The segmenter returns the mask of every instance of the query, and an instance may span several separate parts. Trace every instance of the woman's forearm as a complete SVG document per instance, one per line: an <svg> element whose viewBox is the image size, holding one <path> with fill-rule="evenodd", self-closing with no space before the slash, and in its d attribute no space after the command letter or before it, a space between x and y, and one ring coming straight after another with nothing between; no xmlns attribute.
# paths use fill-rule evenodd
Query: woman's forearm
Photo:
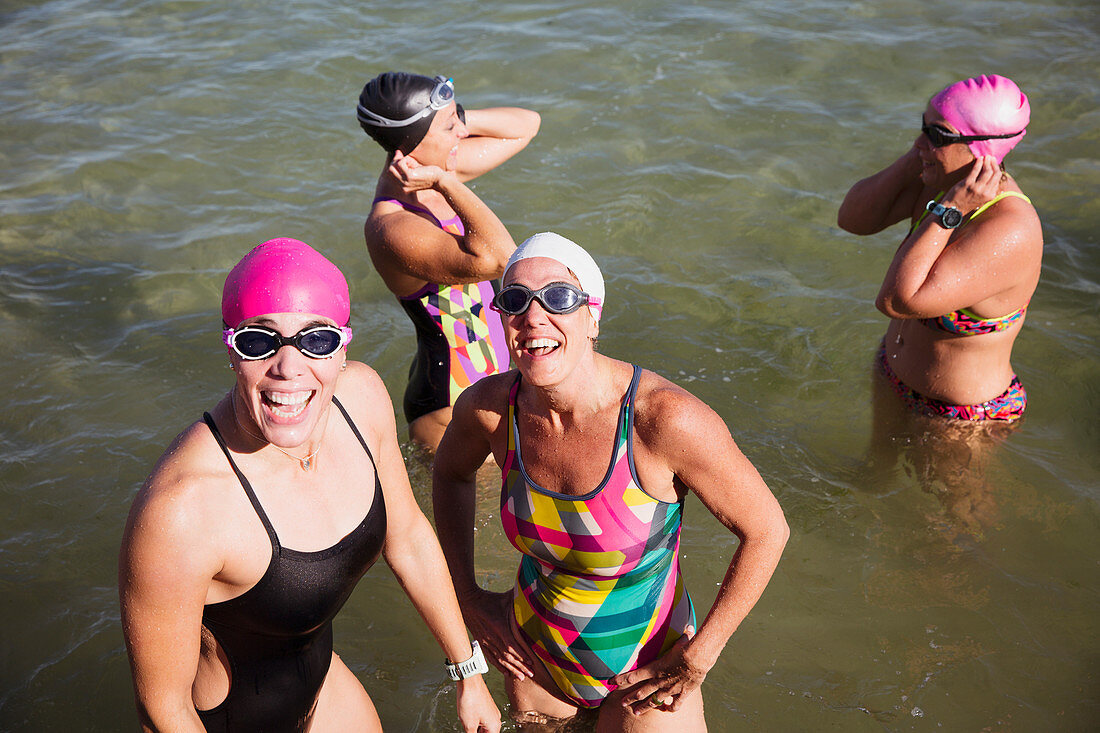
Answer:
<svg viewBox="0 0 1100 733"><path fill-rule="evenodd" d="M541 119L538 113L520 108L495 108L482 110L471 110L467 112L467 129L470 135L459 143L455 173L463 181L471 180L497 167L524 149L539 130Z"/></svg>
<svg viewBox="0 0 1100 733"><path fill-rule="evenodd" d="M684 656L692 666L705 671L713 667L729 639L760 598L777 566L789 536L789 529L780 512L770 524L768 529L752 537L744 537L733 557L710 612L690 642Z"/></svg>
<svg viewBox="0 0 1100 733"><path fill-rule="evenodd" d="M529 140L537 134L541 124L541 116L532 110L515 107L499 107L466 111L466 127L472 137L490 137L502 139L524 139Z"/></svg>
<svg viewBox="0 0 1100 733"><path fill-rule="evenodd" d="M508 258L515 249L514 241L502 222L480 198L453 174L448 173L441 177L436 187L445 198L463 223L466 232L463 241L464 249L476 258L481 266L477 269L482 273L490 273L487 277L497 277L501 275Z"/></svg>
<svg viewBox="0 0 1100 733"><path fill-rule="evenodd" d="M927 217L900 245L888 269L875 302L878 309L890 318L906 318L920 316L916 303L919 294L927 282L936 263L946 247L952 231L941 227Z"/></svg>
<svg viewBox="0 0 1100 733"><path fill-rule="evenodd" d="M425 518L422 526L409 534L407 541L402 543L403 550L386 557L388 563L415 607L444 652L447 658L454 662L464 661L471 656L472 650L446 562L436 537Z"/></svg>
<svg viewBox="0 0 1100 733"><path fill-rule="evenodd" d="M911 149L882 171L859 181L851 187L838 211L838 226L847 231L860 235L873 234L905 218L910 213L913 201L909 201L921 185L920 181L921 163L915 147Z"/></svg>

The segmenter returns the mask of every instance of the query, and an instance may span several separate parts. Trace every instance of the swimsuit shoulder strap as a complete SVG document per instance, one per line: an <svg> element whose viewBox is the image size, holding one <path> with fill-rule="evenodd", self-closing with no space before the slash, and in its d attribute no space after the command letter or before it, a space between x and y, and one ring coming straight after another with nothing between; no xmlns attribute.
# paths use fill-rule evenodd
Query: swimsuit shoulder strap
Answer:
<svg viewBox="0 0 1100 733"><path fill-rule="evenodd" d="M451 234L455 234L459 236L464 236L465 230L460 217L455 216L446 220L441 220L437 217L429 210L423 207L405 202L395 198L383 197L376 197L372 203L393 203L408 211L423 213L431 218L439 228Z"/></svg>
<svg viewBox="0 0 1100 733"><path fill-rule="evenodd" d="M383 197L376 197L372 203L393 203L408 211L413 211L427 214L435 218L430 211L417 205L408 203L395 198Z"/></svg>
<svg viewBox="0 0 1100 733"><path fill-rule="evenodd" d="M377 464L365 440L347 411L335 395L333 395L332 400L334 405L337 407L352 431L364 449L375 470L377 481Z"/></svg>
<svg viewBox="0 0 1100 733"><path fill-rule="evenodd" d="M521 375L517 372L516 378L509 389L508 398L508 413L507 432L508 436L507 451L504 464L501 472L506 476L512 468L517 456L518 434L518 428L516 418L516 404Z"/></svg>
<svg viewBox="0 0 1100 733"><path fill-rule="evenodd" d="M641 366L632 364L633 372L631 381L623 400L623 411L620 421L620 429L625 430L628 437L628 443L632 446L632 438L631 440L634 416L634 405L641 374Z"/></svg>
<svg viewBox="0 0 1100 733"><path fill-rule="evenodd" d="M970 221L976 218L985 211L999 201L1007 197L1015 197L1020 198L1029 203L1031 203L1030 199L1025 195L1021 193L1013 191L1006 191L999 194L989 201L977 208L970 216Z"/></svg>
<svg viewBox="0 0 1100 733"><path fill-rule="evenodd" d="M203 419L221 448L234 472L238 478L246 494L269 536L273 546L277 551L280 547L277 535L274 528L256 496L250 483L235 463L224 439L209 412L203 412Z"/></svg>
<svg viewBox="0 0 1100 733"><path fill-rule="evenodd" d="M633 449L633 432L636 394L640 380L642 370L640 366L635 364L631 381L623 401L622 414L620 421L620 431L619 446L625 445L628 468L635 484L640 490L641 482L638 477L635 467ZM621 447L617 447L614 460L618 460Z"/></svg>

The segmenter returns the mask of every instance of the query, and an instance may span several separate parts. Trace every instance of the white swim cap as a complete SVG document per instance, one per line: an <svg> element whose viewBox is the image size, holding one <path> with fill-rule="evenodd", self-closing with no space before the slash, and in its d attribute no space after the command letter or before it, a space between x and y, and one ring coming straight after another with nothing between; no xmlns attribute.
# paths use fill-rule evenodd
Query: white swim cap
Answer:
<svg viewBox="0 0 1100 733"><path fill-rule="evenodd" d="M533 235L518 246L507 262L504 272L505 277L514 264L522 260L539 257L551 259L558 262L570 270L576 277L582 290L599 303L588 306L594 320L599 321L605 297L604 281L600 269L589 253L572 241L555 233L545 232Z"/></svg>

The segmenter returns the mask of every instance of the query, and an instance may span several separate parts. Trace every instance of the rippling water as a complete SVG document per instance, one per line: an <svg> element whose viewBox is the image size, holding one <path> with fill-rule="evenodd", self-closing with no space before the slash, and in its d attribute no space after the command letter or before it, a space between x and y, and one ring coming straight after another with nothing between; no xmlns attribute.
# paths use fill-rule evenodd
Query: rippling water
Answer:
<svg viewBox="0 0 1100 733"><path fill-rule="evenodd" d="M1099 21L1094 1L762 2L475 3L471 1L235 3L140 0L5 1L0 7L0 319L6 347L8 407L0 417L0 614L9 621L0 646L0 729L23 731L128 729L136 719L116 607L115 562L124 517L135 490L169 440L229 388L217 311L224 273L249 247L273 236L296 236L324 250L350 276L357 333L351 356L372 363L399 397L412 347L411 327L370 266L360 234L382 155L353 120L354 98L365 79L388 68L452 74L468 107L517 102L543 114L542 132L525 152L475 185L517 239L551 228L591 248L610 281L600 348L671 377L718 409L785 507L794 536L762 602L730 643L704 687L711 730L1094 730L1098 725L1098 498L1100 139ZM901 231L857 239L835 228L835 211L850 183L889 162L911 142L927 97L956 78L994 71L1014 78L1031 97L1034 123L1008 163L1044 219L1045 270L1013 359L1031 397L1027 421L985 458L962 499L925 480L920 432L892 436L901 459L870 468L870 361L885 323L871 303ZM389 731L454 730L453 694L440 678L439 652L386 568L371 571L337 622L338 650L367 686ZM697 501L689 501L683 540L688 583L698 605L708 607L734 543ZM516 561L490 515L479 532L480 567L493 587L506 588ZM426 473L413 461L413 481L423 506L429 505Z"/></svg>

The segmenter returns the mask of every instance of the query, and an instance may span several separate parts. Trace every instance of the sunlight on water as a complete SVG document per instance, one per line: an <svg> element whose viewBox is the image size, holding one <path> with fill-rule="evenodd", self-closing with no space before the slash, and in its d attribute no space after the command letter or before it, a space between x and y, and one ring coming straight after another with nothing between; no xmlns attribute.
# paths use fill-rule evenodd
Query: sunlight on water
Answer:
<svg viewBox="0 0 1100 733"><path fill-rule="evenodd" d="M0 163L0 323L7 342L8 408L0 419L0 612L9 622L0 687L0 729L118 731L136 722L114 588L117 549L129 501L165 445L229 388L217 308L225 272L249 247L278 235L314 243L345 271L353 289L354 357L374 365L399 401L413 344L407 319L371 269L361 235L382 153L354 124L354 99L366 79L389 68L452 75L467 107L517 103L542 113L542 131L528 149L474 186L518 239L554 229L588 247L604 269L609 291L600 349L660 372L715 406L780 500L794 535L764 598L729 645L704 687L711 730L1092 730L1098 724L1096 623L1100 295L1100 85L1094 72L1099 41L1093 2L768 2L481 4L465 2L230 4L141 0L13 0L0 9ZM937 449L918 425L889 436L889 460L872 450L871 360L886 323L871 302L901 232L857 239L836 229L836 209L849 185L895 158L912 141L927 97L955 78L993 72L1013 77L1031 97L1034 122L1008 164L1041 213L1046 244L1044 271L1013 361L1032 398L1026 422L990 447ZM366 685L388 730L456 730L457 720L437 647L388 570L374 568L336 622L337 649ZM697 501L688 500L682 541L687 582L701 612L708 608L736 543ZM498 528L495 479L487 474L479 490L478 570L494 590L510 587L517 558ZM410 449L410 470L419 502L430 507L430 474ZM961 489L928 468L952 462L967 479ZM499 674L491 689L504 702Z"/></svg>

